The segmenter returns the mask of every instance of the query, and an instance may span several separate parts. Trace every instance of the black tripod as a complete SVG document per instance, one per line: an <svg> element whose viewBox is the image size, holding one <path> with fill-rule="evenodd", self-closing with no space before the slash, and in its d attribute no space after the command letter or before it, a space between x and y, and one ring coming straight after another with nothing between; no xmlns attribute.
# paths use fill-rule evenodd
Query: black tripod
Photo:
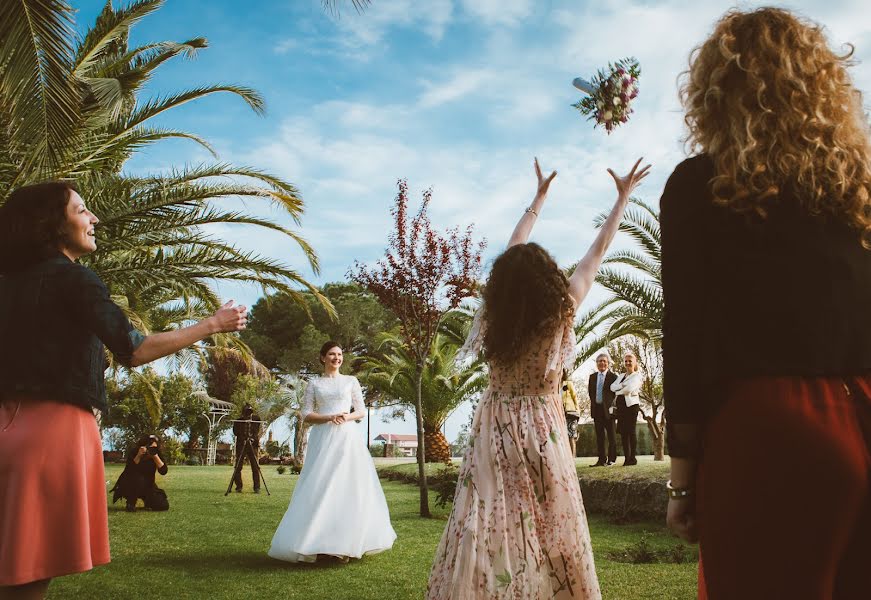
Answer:
<svg viewBox="0 0 871 600"><path fill-rule="evenodd" d="M229 495L237 476L241 477L242 468L244 463L244 457L250 453L249 459L252 463L252 469L256 469L258 473L267 495L271 495L269 491L261 468L258 460L256 460L256 454L254 447L253 438L251 431L252 425L258 428L262 421L244 420L235 420L233 424L240 425L244 428L236 438L243 437L243 442L241 447L237 452L235 464L225 496ZM253 456L255 460L251 460Z"/></svg>

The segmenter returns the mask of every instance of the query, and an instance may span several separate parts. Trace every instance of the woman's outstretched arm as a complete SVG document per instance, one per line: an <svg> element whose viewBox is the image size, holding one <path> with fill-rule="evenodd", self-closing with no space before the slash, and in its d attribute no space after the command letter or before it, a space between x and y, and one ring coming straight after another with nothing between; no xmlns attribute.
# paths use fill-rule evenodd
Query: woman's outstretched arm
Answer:
<svg viewBox="0 0 871 600"><path fill-rule="evenodd" d="M597 236L569 279L569 292L578 307L589 291L606 252L612 241L618 229L631 193L639 184L641 180L649 174L650 164L638 169L642 159L640 158L635 164L629 174L623 177L618 177L609 167L608 172L614 180L618 193L618 198L611 212L603 224Z"/></svg>
<svg viewBox="0 0 871 600"><path fill-rule="evenodd" d="M509 248L515 245L526 243L543 205L550 185L557 174L554 170L547 178L543 177L536 157L534 163L535 172L538 180L537 192L531 204L521 216L509 240L508 245Z"/></svg>

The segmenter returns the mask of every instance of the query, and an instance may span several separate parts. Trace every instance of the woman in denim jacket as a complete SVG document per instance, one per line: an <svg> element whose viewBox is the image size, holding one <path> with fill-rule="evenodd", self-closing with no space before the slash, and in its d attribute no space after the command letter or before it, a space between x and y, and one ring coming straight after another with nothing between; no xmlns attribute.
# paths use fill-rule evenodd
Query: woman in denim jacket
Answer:
<svg viewBox="0 0 871 600"><path fill-rule="evenodd" d="M227 303L212 316L187 328L146 336L135 330L96 274L75 261L96 249L94 230L98 221L70 182L51 182L22 187L12 193L0 210L0 338L3 342L0 364L0 596L43 598L52 577L89 570L110 561L105 482L100 435L93 410L107 410L104 384L105 344L119 363L132 368L176 352L215 333L238 331L247 325L247 308ZM58 453L58 439L63 441L64 452Z"/></svg>

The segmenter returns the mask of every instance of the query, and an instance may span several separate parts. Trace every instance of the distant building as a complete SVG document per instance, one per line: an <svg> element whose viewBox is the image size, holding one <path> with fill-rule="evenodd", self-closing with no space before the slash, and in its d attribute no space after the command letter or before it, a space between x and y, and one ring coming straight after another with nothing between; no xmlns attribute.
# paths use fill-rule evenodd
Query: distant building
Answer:
<svg viewBox="0 0 871 600"><path fill-rule="evenodd" d="M418 444L418 440L416 435L402 434L380 434L374 438L374 442L383 442L385 445L385 456L393 456L392 448L397 448L403 455L411 457L416 456Z"/></svg>

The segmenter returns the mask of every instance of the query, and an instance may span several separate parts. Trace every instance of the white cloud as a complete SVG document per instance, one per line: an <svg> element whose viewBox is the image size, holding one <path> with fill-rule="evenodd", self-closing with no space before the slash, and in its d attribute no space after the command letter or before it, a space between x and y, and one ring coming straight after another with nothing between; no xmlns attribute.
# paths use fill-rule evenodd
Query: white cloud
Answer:
<svg viewBox="0 0 871 600"><path fill-rule="evenodd" d="M381 42L391 28L405 28L418 27L431 39L437 42L441 39L452 17L452 4L450 0L428 0L425 6L413 0L393 0L389 2L373 2L362 15L344 16L336 20L337 26L344 36L340 40L345 46L358 48L376 45Z"/></svg>
<svg viewBox="0 0 871 600"><path fill-rule="evenodd" d="M496 25L511 26L516 25L531 14L533 9L533 0L462 0L464 11L485 25L492 26Z"/></svg>
<svg viewBox="0 0 871 600"><path fill-rule="evenodd" d="M427 80L422 80L421 83L425 89L419 100L419 105L424 108L430 108L460 99L480 90L489 83L496 81L496 73L483 69L463 69L456 72L446 81L437 84Z"/></svg>
<svg viewBox="0 0 871 600"><path fill-rule="evenodd" d="M280 41L275 45L273 49L274 53L282 55L287 53L300 47L299 41L295 39L288 38Z"/></svg>

